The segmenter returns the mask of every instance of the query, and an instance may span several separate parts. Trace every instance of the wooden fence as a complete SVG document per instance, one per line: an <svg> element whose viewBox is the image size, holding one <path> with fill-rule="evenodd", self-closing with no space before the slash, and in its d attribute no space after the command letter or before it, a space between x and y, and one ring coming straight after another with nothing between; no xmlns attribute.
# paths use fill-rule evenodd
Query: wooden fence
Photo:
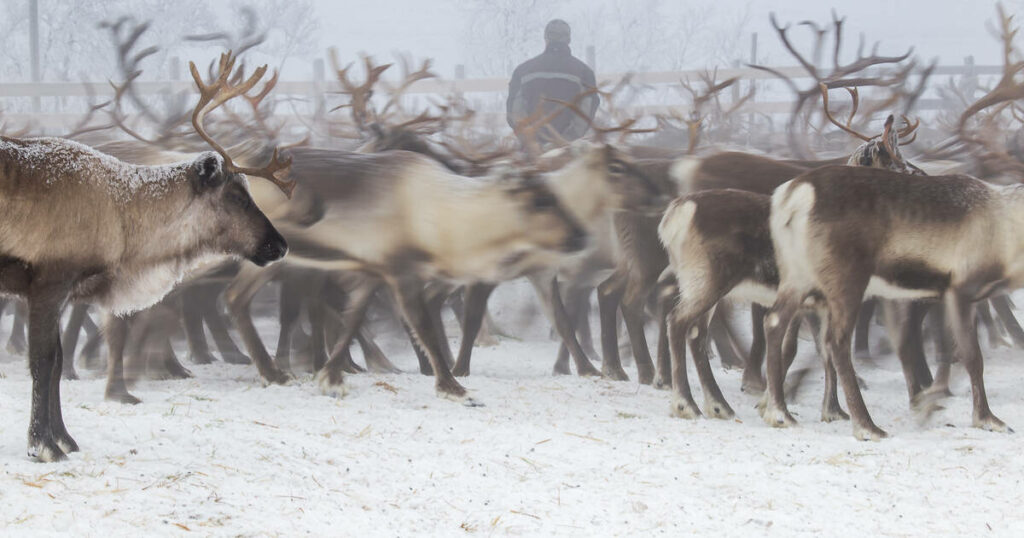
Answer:
<svg viewBox="0 0 1024 538"><path fill-rule="evenodd" d="M0 84L0 102L4 121L13 126L31 124L37 129L56 133L75 124L82 118L87 99L104 100L114 95L114 89L106 82L40 82ZM456 79L430 79L417 82L406 92L410 98L436 95L465 94L472 99L496 101L504 98L508 82L506 78ZM275 88L275 95L302 98L314 103L342 90L336 81L325 79L322 59L314 65L314 81L280 81ZM173 80L136 82L136 92L142 96L162 96L196 91L190 77L175 76ZM632 83L652 87L667 87L678 84L682 80L697 80L704 70L632 73ZM963 65L936 66L932 77L956 76L983 77L1002 74L1002 66L978 66L968 57ZM791 109L792 101L767 99L763 96L756 96L744 109L750 112L781 115ZM752 68L730 68L717 70L718 81L737 76L742 81L768 81L776 78L771 74ZM687 105L680 93L673 100L641 107L645 113ZM781 67L776 69L801 84L808 78L801 67ZM925 111L939 109L940 99L924 98L917 103L917 110ZM598 75L598 84L614 84L626 74L608 74ZM43 108L57 111L44 113L25 111L30 100L33 107L38 107L41 99ZM20 106L3 106L16 101ZM313 118L298 118L305 123Z"/></svg>

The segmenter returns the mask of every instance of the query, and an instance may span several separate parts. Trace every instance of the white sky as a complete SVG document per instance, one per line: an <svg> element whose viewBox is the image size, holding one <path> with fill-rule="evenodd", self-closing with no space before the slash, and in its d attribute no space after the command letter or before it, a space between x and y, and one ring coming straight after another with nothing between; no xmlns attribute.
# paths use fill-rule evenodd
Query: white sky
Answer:
<svg viewBox="0 0 1024 538"><path fill-rule="evenodd" d="M999 45L986 31L985 22L995 18L995 3L989 0L863 0L840 2L813 0L764 1L760 0L663 0L663 9L684 13L702 5L711 5L719 11L734 9L749 11L749 31L758 31L760 59L774 65L790 65L794 63L781 49L768 21L768 13L775 10L781 22L809 19L824 23L830 20L830 11L833 7L846 18L848 55L852 55L858 32L865 32L869 46L876 41L882 42L881 54L891 55L901 53L913 44L917 56L925 60L938 56L941 64L959 64L967 54L973 54L979 64L999 63ZM455 65L468 61L464 43L468 18L459 0L378 0L371 2L315 0L322 24L320 39L323 47L337 46L343 57L354 57L361 50L386 59L394 51L411 51L418 57L432 57L440 74L451 77ZM561 14L573 26L573 15L600 4L615 5L617 0L570 0ZM577 32L573 46L578 56L587 44ZM1006 3L1008 11L1018 11L1021 3ZM542 49L541 28L537 28L537 50ZM794 35L807 35L807 29L794 27ZM631 0L619 0L621 5L643 5ZM749 50L749 34L741 48Z"/></svg>

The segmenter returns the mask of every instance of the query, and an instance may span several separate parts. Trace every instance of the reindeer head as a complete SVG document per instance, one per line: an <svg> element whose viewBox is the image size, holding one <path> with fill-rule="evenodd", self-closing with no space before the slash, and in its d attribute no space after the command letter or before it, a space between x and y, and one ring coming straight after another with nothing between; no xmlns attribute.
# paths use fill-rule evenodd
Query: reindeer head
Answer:
<svg viewBox="0 0 1024 538"><path fill-rule="evenodd" d="M491 170L488 180L494 180L503 184L506 194L516 205L520 229L525 232L524 241L540 250L572 253L583 249L587 242L587 234L573 214L564 207L562 202L538 173L525 168L500 165Z"/></svg>
<svg viewBox="0 0 1024 538"><path fill-rule="evenodd" d="M281 259L287 253L287 244L285 240L255 203L249 192L245 176L241 173L229 171L225 166L223 158L214 152L204 152L197 157L189 168L189 182L192 188L193 204L200 206L204 230L215 230L210 236L211 249L223 254L244 257L260 267Z"/></svg>
<svg viewBox="0 0 1024 538"><path fill-rule="evenodd" d="M856 166L879 168L915 175L924 175L924 172L904 159L900 150L900 145L905 145L914 141L920 120L913 124L906 116L902 117L906 125L901 129L894 129L895 116L890 114L886 120L882 134L869 137L855 130L850 126L859 106L859 94L856 88L848 88L852 101L852 109L846 122L843 123L834 118L829 109L828 87L823 83L819 86L823 101L824 114L829 121L844 131L864 141L851 155L846 164Z"/></svg>

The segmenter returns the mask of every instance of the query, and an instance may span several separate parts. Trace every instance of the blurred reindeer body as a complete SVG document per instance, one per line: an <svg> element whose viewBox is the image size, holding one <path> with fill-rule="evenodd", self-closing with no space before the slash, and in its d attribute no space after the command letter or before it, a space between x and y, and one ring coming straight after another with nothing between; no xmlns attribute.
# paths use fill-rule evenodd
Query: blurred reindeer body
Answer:
<svg viewBox="0 0 1024 538"><path fill-rule="evenodd" d="M529 217L515 191L515 183L493 178L468 178L451 173L434 160L412 152L392 151L373 154L347 154L329 150L297 149L292 152L296 177L310 178L302 184L323 199L323 218L308 227L281 223L287 236L295 238L293 263L330 269L415 272L420 278L465 281L500 281L523 270L518 263L539 246L558 252L571 243L582 240L581 231L564 226L573 219L566 214L540 212ZM329 162L334 174L303 173L325 159ZM560 211L553 195L542 188L534 194L547 197L550 209ZM300 188L295 200L302 200Z"/></svg>

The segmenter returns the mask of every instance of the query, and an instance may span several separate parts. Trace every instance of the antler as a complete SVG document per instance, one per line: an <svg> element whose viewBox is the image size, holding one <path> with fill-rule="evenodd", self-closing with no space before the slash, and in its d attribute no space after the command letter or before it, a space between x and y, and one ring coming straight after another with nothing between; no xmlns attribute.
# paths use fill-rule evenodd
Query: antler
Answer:
<svg viewBox="0 0 1024 538"><path fill-rule="evenodd" d="M390 68L392 64L386 64L379 66L374 65L372 58L368 56L363 57L366 73L366 79L362 84L356 85L349 78L348 74L351 64L341 68L337 57L337 52L335 48L331 48L329 52L330 58L338 80L342 88L342 93L350 95L350 104L342 105L331 111L348 106L352 107L352 117L361 131L368 127L368 119L371 114L369 107L369 102L372 96L373 88L379 80L383 72Z"/></svg>
<svg viewBox="0 0 1024 538"><path fill-rule="evenodd" d="M859 91L855 88L846 88L851 95L852 103L852 109L845 125L837 120L836 120L829 109L829 96L827 87L823 82L819 86L823 102L823 111L827 119L832 123L844 131L868 143L879 135L869 137L864 135L850 127L853 119L859 106Z"/></svg>
<svg viewBox="0 0 1024 538"><path fill-rule="evenodd" d="M403 77L402 81L397 88L391 90L389 99L382 109L379 115L380 118L385 118L392 107L398 105L399 100L402 96L412 85L421 80L432 78L436 78L436 74L430 71L432 61L429 59L425 59L417 71L411 71L408 59L403 56L398 58L402 67Z"/></svg>
<svg viewBox="0 0 1024 538"><path fill-rule="evenodd" d="M859 74L866 69L874 66L899 64L910 57L913 47L904 54L897 56L882 56L878 54L879 43L874 44L870 56L864 56L864 41L861 35L856 59L846 64L841 64L839 57L843 36L843 26L846 18L840 18L833 10L832 15L832 67L826 74L814 62L808 61L794 46L788 36L789 24L784 27L779 24L773 12L770 17L771 23L783 45L813 80L814 84L804 89L799 88L792 78L771 67L749 64L750 67L770 73L786 84L796 96L789 120L787 132L790 147L799 157L808 158L809 149L798 139L798 127L807 102L819 94L821 84L825 84L828 89L865 86L892 87L904 81L916 65L913 61L874 76L866 76ZM819 56L823 43L823 36L821 28L811 24L818 36L814 55Z"/></svg>
<svg viewBox="0 0 1024 538"><path fill-rule="evenodd" d="M245 94L257 84L266 72L266 64L255 70L249 78L240 84L232 85L229 81L236 58L229 51L221 55L219 65L219 74L212 84L208 85L204 83L194 63L189 63L190 71L201 95L192 114L192 123L198 135L223 157L226 171L262 177L277 185L289 199L296 184L294 180L285 180L292 161L290 156L281 161L277 147L275 149L270 162L262 168L239 167L234 164L230 156L213 138L208 135L203 125L206 115L234 97Z"/></svg>

